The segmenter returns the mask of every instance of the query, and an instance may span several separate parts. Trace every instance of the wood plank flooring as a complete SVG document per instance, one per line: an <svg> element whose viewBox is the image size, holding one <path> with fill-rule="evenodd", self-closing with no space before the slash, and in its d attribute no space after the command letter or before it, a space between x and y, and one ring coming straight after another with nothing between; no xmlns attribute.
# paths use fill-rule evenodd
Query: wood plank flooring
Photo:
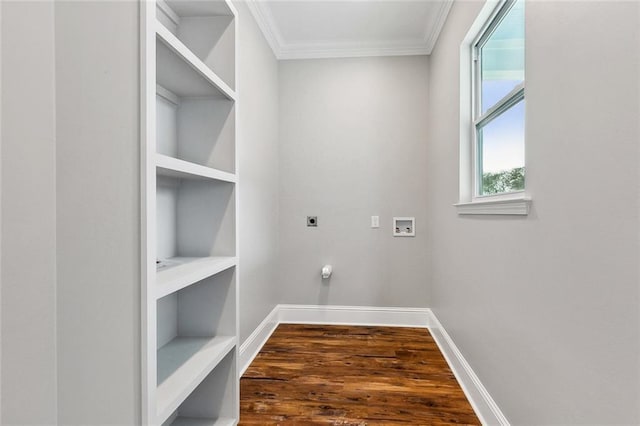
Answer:
<svg viewBox="0 0 640 426"><path fill-rule="evenodd" d="M479 425L479 421L428 330L421 328L334 326L283 324L277 328L240 380L241 405L240 425L321 424L346 425L391 425L395 424L428 425L462 424Z"/></svg>

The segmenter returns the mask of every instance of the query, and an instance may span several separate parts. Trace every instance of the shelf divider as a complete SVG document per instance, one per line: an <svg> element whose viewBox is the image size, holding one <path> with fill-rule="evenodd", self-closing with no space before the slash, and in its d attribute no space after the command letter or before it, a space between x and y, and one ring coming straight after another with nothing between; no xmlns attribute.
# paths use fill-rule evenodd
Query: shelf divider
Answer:
<svg viewBox="0 0 640 426"><path fill-rule="evenodd" d="M204 418L182 417L178 417L170 424L173 426L232 426L236 424L235 419L231 418Z"/></svg>
<svg viewBox="0 0 640 426"><path fill-rule="evenodd" d="M157 174L170 177L189 179L210 179L233 183L237 182L235 174L219 170L182 160L162 154L156 154L156 166Z"/></svg>
<svg viewBox="0 0 640 426"><path fill-rule="evenodd" d="M157 273L156 299L159 299L195 283L233 267L237 265L237 258L232 256L226 257L176 257L165 260L168 265L159 269Z"/></svg>

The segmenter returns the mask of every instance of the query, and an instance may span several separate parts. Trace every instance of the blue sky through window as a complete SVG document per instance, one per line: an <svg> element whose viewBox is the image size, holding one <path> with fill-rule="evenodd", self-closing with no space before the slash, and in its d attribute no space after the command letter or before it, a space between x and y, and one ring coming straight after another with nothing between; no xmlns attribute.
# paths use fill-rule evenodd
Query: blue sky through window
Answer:
<svg viewBox="0 0 640 426"><path fill-rule="evenodd" d="M495 173L520 167L524 167L524 118L525 102L522 101L517 104L482 128L482 156L483 160L482 169L482 173Z"/></svg>
<svg viewBox="0 0 640 426"><path fill-rule="evenodd" d="M525 61L524 40L524 0L517 0L511 8L481 47L481 113L484 113L511 92L515 87L524 82L524 65ZM482 130L482 138L483 142L482 151L482 172L494 173L524 166L524 113L525 103L522 101L489 123Z"/></svg>

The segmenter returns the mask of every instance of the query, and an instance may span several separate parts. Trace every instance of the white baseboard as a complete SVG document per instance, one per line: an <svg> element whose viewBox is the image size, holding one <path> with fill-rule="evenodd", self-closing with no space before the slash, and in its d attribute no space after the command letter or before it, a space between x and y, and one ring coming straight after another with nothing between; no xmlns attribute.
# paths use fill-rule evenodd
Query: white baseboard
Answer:
<svg viewBox="0 0 640 426"><path fill-rule="evenodd" d="M352 306L329 306L307 305L278 305L279 311L278 315L280 323L319 324L344 325L417 327L428 327L430 318L429 314L430 310L421 308L396 308Z"/></svg>
<svg viewBox="0 0 640 426"><path fill-rule="evenodd" d="M429 309L430 321L430 325L429 330L444 357L449 365L466 396L483 425L494 425L509 426L508 421L459 350L452 339L441 324L433 312Z"/></svg>
<svg viewBox="0 0 640 426"><path fill-rule="evenodd" d="M495 425L508 426L509 423L456 346L451 338L430 309L343 306L292 305L283 304L276 306L240 347L240 375L242 376L278 324L284 323L341 325L419 327L428 328L430 332L483 425Z"/></svg>
<svg viewBox="0 0 640 426"><path fill-rule="evenodd" d="M260 351L279 323L278 318L278 306L276 306L241 345L239 351L239 355L240 377L241 377Z"/></svg>

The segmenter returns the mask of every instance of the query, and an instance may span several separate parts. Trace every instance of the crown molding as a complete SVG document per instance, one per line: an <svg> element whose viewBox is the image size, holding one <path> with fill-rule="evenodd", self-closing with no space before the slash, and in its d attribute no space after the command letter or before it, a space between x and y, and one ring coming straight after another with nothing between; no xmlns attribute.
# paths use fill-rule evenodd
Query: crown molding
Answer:
<svg viewBox="0 0 640 426"><path fill-rule="evenodd" d="M264 0L246 0L246 4L272 50L278 60L326 58L365 57L376 56L396 56L427 55L431 54L454 0L449 0L442 2L432 25L425 23L426 30L423 39L410 40L388 43L332 43L319 41L311 43L299 43L291 44L285 43L278 29L277 25Z"/></svg>
<svg viewBox="0 0 640 426"><path fill-rule="evenodd" d="M431 25L427 24L425 33L424 42L427 50L430 55L435 46L441 31L445 23L451 8L453 4L453 0L448 0L440 3L440 8L436 16Z"/></svg>
<svg viewBox="0 0 640 426"><path fill-rule="evenodd" d="M342 44L309 43L307 44L285 45L281 47L278 57L279 60L296 59L337 58L359 57L388 56L428 55L429 53L422 43L413 41L412 42L387 44L370 44L364 45L360 43Z"/></svg>
<svg viewBox="0 0 640 426"><path fill-rule="evenodd" d="M271 14L263 5L264 2L259 0L246 0L246 4L250 11L277 59L280 59L279 55L281 50L280 46L282 45L281 36L277 32L277 28Z"/></svg>

